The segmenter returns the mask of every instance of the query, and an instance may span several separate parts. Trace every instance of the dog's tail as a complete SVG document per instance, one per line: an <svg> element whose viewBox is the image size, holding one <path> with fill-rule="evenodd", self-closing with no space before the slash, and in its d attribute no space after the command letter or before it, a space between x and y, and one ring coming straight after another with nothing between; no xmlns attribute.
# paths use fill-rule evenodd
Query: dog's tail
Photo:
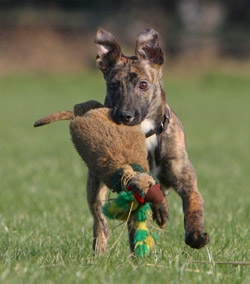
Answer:
<svg viewBox="0 0 250 284"><path fill-rule="evenodd" d="M34 123L34 127L37 127L45 125L50 123L53 122L61 120L72 120L75 116L73 111L59 111L61 112L54 113L39 120Z"/></svg>

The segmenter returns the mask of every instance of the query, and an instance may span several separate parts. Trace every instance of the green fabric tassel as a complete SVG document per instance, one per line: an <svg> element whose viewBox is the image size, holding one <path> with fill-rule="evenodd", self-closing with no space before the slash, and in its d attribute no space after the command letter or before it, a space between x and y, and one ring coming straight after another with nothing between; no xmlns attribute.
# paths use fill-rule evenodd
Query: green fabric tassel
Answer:
<svg viewBox="0 0 250 284"><path fill-rule="evenodd" d="M129 165L133 168L133 170L137 172L144 173L145 171L139 164L133 163Z"/></svg>
<svg viewBox="0 0 250 284"><path fill-rule="evenodd" d="M135 198L132 192L121 192L118 196L118 198L114 200L110 201L107 201L103 207L102 212L103 210L104 215L108 217L110 219L126 220L130 210L131 202L133 202Z"/></svg>
<svg viewBox="0 0 250 284"><path fill-rule="evenodd" d="M143 257L148 254L151 249L154 245L154 240L158 240L155 234L151 234L148 229L146 224L148 216L151 216L151 210L149 204L146 204L142 206L133 210L132 210L130 218L135 219L133 224L135 231L134 239L135 251L136 256ZM109 202L109 201L106 202L103 208L104 215L111 219L126 220L129 212L132 201L137 202L132 192L124 192L124 191L118 194L118 198Z"/></svg>
<svg viewBox="0 0 250 284"><path fill-rule="evenodd" d="M131 202L135 200L133 199L135 199L133 194L130 190L130 192L123 192L125 191L122 192L118 195L117 204L119 207L125 207L129 205L130 203Z"/></svg>
<svg viewBox="0 0 250 284"><path fill-rule="evenodd" d="M149 204L147 204L145 205L139 209L136 216L135 217L136 220L140 222L144 222L146 221L148 216L150 216L151 212Z"/></svg>
<svg viewBox="0 0 250 284"><path fill-rule="evenodd" d="M118 193L118 198L111 201L107 201L103 207L103 211L104 215L111 219L125 220L130 210L131 202L135 202L138 206L133 207L130 218L134 220L133 224L135 231L134 239L135 251L136 256L143 257L148 254L151 249L154 245L154 241L158 239L155 234L151 234L148 229L146 224L148 216L151 216L151 210L149 204L139 205L134 196L133 191L126 192L122 190L121 182L121 178L123 174L123 169L118 169L111 177L111 184L114 191ZM140 165L136 164L131 164L132 170L143 173L145 171Z"/></svg>
<svg viewBox="0 0 250 284"><path fill-rule="evenodd" d="M140 245L135 248L135 252L136 256L143 257L149 253L149 251L148 247L144 244Z"/></svg>
<svg viewBox="0 0 250 284"><path fill-rule="evenodd" d="M146 239L146 237L150 234L146 231L142 230L137 230L134 237L134 243L136 246L136 243L142 241Z"/></svg>

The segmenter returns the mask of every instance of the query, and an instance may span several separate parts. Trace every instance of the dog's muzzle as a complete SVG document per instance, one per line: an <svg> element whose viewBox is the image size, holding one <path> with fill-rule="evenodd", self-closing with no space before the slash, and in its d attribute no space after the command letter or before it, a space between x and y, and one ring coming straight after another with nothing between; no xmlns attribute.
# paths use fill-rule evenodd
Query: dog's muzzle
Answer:
<svg viewBox="0 0 250 284"><path fill-rule="evenodd" d="M135 115L136 114L131 111L118 111L118 119L121 123L126 124L130 124L134 119Z"/></svg>
<svg viewBox="0 0 250 284"><path fill-rule="evenodd" d="M119 110L121 109L116 110L114 109L111 114L113 120L118 124L122 124L131 126L140 124L142 119L140 114L138 111L126 110Z"/></svg>

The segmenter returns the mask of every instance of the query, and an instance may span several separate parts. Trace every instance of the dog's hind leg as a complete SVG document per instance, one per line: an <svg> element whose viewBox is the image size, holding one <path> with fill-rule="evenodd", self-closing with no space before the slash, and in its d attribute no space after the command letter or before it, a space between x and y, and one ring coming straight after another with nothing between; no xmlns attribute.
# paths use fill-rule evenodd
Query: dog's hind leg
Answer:
<svg viewBox="0 0 250 284"><path fill-rule="evenodd" d="M100 255L106 252L107 244L108 240L109 230L106 218L102 212L102 208L104 204L107 191L107 187L91 172L89 170L88 174L87 185L87 198L90 211L93 216L94 221L93 228L93 249L96 254Z"/></svg>
<svg viewBox="0 0 250 284"><path fill-rule="evenodd" d="M134 221L133 218L132 218L128 220L128 230L129 242L131 254L132 252L133 254L135 247L134 241L135 229L133 225L134 225Z"/></svg>

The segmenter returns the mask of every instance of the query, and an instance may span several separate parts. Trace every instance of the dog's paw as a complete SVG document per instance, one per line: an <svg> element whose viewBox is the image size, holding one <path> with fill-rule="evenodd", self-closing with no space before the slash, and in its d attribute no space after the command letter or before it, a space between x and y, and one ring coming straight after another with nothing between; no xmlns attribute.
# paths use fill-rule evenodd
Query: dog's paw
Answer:
<svg viewBox="0 0 250 284"><path fill-rule="evenodd" d="M208 244L210 239L209 238L208 234L203 232L204 231L198 230L193 230L186 234L185 241L186 244L195 249L199 249L203 247L207 244Z"/></svg>
<svg viewBox="0 0 250 284"><path fill-rule="evenodd" d="M151 206L153 220L156 221L157 225L161 228L163 228L166 224L169 217L168 209L168 205L166 199L164 199L164 201L160 203L155 203L157 204L152 203Z"/></svg>

